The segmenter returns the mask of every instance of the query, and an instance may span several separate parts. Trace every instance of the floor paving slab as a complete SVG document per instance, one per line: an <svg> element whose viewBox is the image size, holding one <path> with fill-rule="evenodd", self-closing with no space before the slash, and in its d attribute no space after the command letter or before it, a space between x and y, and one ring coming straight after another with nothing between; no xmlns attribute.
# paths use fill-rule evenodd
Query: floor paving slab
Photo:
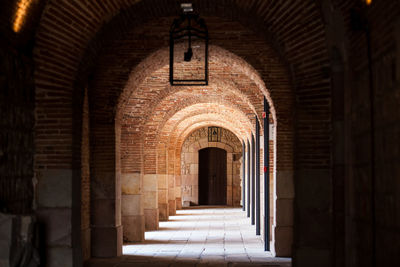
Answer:
<svg viewBox="0 0 400 267"><path fill-rule="evenodd" d="M193 209L178 210L176 216L170 216L170 221L160 222L159 230L145 233L145 242L124 244L123 251L123 256L111 259L92 259L86 263L85 267L127 267L134 266L203 267L224 267L291 267L291 258L276 258L269 252L264 252L262 237L255 235L255 226L250 224L250 220L240 208L218 207L198 207Z"/></svg>

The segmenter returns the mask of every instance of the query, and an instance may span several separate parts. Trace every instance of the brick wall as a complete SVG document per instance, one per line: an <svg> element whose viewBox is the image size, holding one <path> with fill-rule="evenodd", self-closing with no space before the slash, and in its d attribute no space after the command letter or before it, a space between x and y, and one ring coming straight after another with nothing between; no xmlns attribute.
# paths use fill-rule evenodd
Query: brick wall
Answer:
<svg viewBox="0 0 400 267"><path fill-rule="evenodd" d="M13 27L16 20L16 13L19 7L15 1L3 1L0 5L0 56L1 60L0 71L0 116L1 128L0 133L1 137L0 160L0 211L18 214L31 212L34 207L33 201L34 197L34 172L33 168L34 152L34 137L33 128L35 124L34 107L35 109L34 62L32 56L33 42L32 42L43 6L41 2L36 1L29 6L30 16L24 18L24 24L15 32Z"/></svg>
<svg viewBox="0 0 400 267"><path fill-rule="evenodd" d="M33 204L33 176L34 178L33 165L34 150L33 143L34 137L33 133L34 121L34 94L33 71L33 62L29 57L12 48L2 40L0 44L0 58L2 59L0 67L0 113L0 140L0 211L15 214L24 214L32 212ZM38 132L37 135L46 134L43 132Z"/></svg>
<svg viewBox="0 0 400 267"><path fill-rule="evenodd" d="M341 1L337 1L336 6L342 13L345 21L346 29L345 33L348 40L347 51L344 55L346 71L345 78L344 106L346 167L345 176L345 219L341 222L345 227L345 251L344 255L345 263L350 266L373 266L374 257L378 265L398 265L400 261L398 250L400 237L398 233L399 201L398 193L399 183L399 126L398 106L399 100L399 40L400 32L399 23L400 5L395 1L375 1L369 6ZM371 39L373 91L370 95L370 83L367 52L367 41L365 32L357 32L351 30L350 10L355 7L366 16L369 26ZM371 128L371 97L373 105L374 128ZM373 136L375 155L371 155L372 137ZM374 168L374 180L372 176L372 164Z"/></svg>

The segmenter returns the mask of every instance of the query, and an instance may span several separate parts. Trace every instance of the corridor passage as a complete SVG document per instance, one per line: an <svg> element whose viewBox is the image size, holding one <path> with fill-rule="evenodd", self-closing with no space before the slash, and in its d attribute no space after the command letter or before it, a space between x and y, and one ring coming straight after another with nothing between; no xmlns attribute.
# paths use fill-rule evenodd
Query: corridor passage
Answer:
<svg viewBox="0 0 400 267"><path fill-rule="evenodd" d="M134 244L125 244L123 248L123 256L116 259L98 260L92 260L90 266L118 267L139 266L264 266L268 267L291 266L291 260L287 258L273 258L270 253L264 252L262 238L255 236L255 227L250 225L250 220L240 208L227 208L215 207L178 210L176 216L171 216L169 222L161 222L159 231L146 232L145 236L146 242Z"/></svg>

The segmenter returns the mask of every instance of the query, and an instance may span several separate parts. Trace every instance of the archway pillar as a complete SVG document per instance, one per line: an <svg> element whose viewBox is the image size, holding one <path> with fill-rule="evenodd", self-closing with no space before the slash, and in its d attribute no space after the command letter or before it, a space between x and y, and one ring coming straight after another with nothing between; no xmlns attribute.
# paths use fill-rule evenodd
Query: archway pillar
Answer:
<svg viewBox="0 0 400 267"><path fill-rule="evenodd" d="M181 167L181 161L180 156L181 150L179 149L178 148L175 152L175 158L174 156L175 164L175 188L176 206L176 210L178 210L182 209L182 191L181 187L182 187Z"/></svg>
<svg viewBox="0 0 400 267"><path fill-rule="evenodd" d="M102 123L96 123L92 124L91 138L92 142L91 187L91 239L92 249L91 251L92 257L114 257L122 255L122 246L123 240L122 236L121 211L121 186L120 147L120 128L118 124L104 122Z"/></svg>
<svg viewBox="0 0 400 267"><path fill-rule="evenodd" d="M272 233L274 237L273 240L274 244L270 247L275 247L275 256L290 257L292 252L293 228L293 214L294 192L293 175L293 171L288 171L282 170L276 172L276 179L272 179L276 182L275 188L275 205L272 209L276 211L274 220ZM271 192L274 192L272 189Z"/></svg>
<svg viewBox="0 0 400 267"><path fill-rule="evenodd" d="M290 120L281 120L279 124L270 121L269 147L270 159L269 165L270 177L270 211L272 215L270 219L271 231L271 249L274 255L279 257L291 257L293 248L294 216L294 200L295 196L294 183L294 175L292 155L289 152L293 151L293 140L291 124Z"/></svg>
<svg viewBox="0 0 400 267"><path fill-rule="evenodd" d="M227 196L226 203L229 206L233 206L233 153L231 152L227 152L227 184L226 182L227 189L226 198ZM225 145L218 143L217 143L216 147L223 149L225 149Z"/></svg>
<svg viewBox="0 0 400 267"><path fill-rule="evenodd" d="M158 200L158 182L156 160L157 154L154 147L150 148L145 147L143 156L144 168L144 172L142 188L142 196L144 212L145 228L146 231L150 231L157 230L159 221ZM149 142L148 140L144 142Z"/></svg>
<svg viewBox="0 0 400 267"><path fill-rule="evenodd" d="M159 221L167 221L169 215L168 192L168 177L166 173L166 166L167 154L164 142L157 145L157 181L158 201Z"/></svg>
<svg viewBox="0 0 400 267"><path fill-rule="evenodd" d="M140 152L141 148L141 136L139 133L135 132L129 127L130 123L127 119L123 119L121 129L121 159L122 173L121 177L122 199L121 209L122 215L123 235L124 241L135 242L139 242L144 240L145 223L144 219L143 202L143 179L142 156Z"/></svg>
<svg viewBox="0 0 400 267"><path fill-rule="evenodd" d="M179 175L175 174L175 194L176 206L176 210L181 210L182 208L182 202L181 181L181 175Z"/></svg>
<svg viewBox="0 0 400 267"><path fill-rule="evenodd" d="M123 236L125 240L133 242L142 241L144 240L145 223L144 219L143 202L142 192L141 190L142 186L142 182L141 173L125 173L121 175L122 179L122 223L124 227Z"/></svg>
<svg viewBox="0 0 400 267"><path fill-rule="evenodd" d="M143 180L143 186L144 210L145 226L145 230L148 231L158 230L159 219L158 198L158 191L157 186L158 182L158 178L157 174L145 174Z"/></svg>
<svg viewBox="0 0 400 267"><path fill-rule="evenodd" d="M168 219L169 214L168 195L168 176L165 174L157 174L158 186L158 200L159 220L162 221L167 221Z"/></svg>
<svg viewBox="0 0 400 267"><path fill-rule="evenodd" d="M174 164L175 162L174 157L175 155L173 147L168 148L167 166L168 170L168 176L167 174L168 180L168 198L169 216L172 216L176 214L176 207L175 186L175 177Z"/></svg>

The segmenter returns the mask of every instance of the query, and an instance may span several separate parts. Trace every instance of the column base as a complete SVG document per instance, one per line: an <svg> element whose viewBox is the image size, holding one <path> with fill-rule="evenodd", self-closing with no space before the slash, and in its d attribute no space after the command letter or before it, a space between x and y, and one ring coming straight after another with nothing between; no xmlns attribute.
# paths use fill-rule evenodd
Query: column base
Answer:
<svg viewBox="0 0 400 267"><path fill-rule="evenodd" d="M176 200L169 200L169 204L168 202L169 208L169 216L173 216L176 215Z"/></svg>
<svg viewBox="0 0 400 267"><path fill-rule="evenodd" d="M181 198L176 198L176 210L181 210L182 208L182 202Z"/></svg>
<svg viewBox="0 0 400 267"><path fill-rule="evenodd" d="M84 261L90 259L91 255L91 228L81 229L82 254L82 258Z"/></svg>
<svg viewBox="0 0 400 267"><path fill-rule="evenodd" d="M131 242L139 242L144 241L145 223L144 215L132 215L130 216L122 216L122 223L124 227L123 238L124 241Z"/></svg>
<svg viewBox="0 0 400 267"><path fill-rule="evenodd" d="M159 209L158 207L159 213L159 221L167 221L168 219L169 213L168 208L168 204L166 203L159 203L158 205Z"/></svg>
<svg viewBox="0 0 400 267"><path fill-rule="evenodd" d="M145 231L151 231L158 230L159 228L159 213L158 209L144 209L145 227Z"/></svg>
<svg viewBox="0 0 400 267"><path fill-rule="evenodd" d="M290 257L292 254L292 249L293 231L293 227L289 226L287 227L274 227L274 234L275 238L274 242L275 246L275 252L277 257Z"/></svg>
<svg viewBox="0 0 400 267"><path fill-rule="evenodd" d="M122 232L122 225L120 226L114 226L106 227L92 226L91 231L91 253L92 257L99 258L106 258L117 257L122 255L122 247L123 243Z"/></svg>

